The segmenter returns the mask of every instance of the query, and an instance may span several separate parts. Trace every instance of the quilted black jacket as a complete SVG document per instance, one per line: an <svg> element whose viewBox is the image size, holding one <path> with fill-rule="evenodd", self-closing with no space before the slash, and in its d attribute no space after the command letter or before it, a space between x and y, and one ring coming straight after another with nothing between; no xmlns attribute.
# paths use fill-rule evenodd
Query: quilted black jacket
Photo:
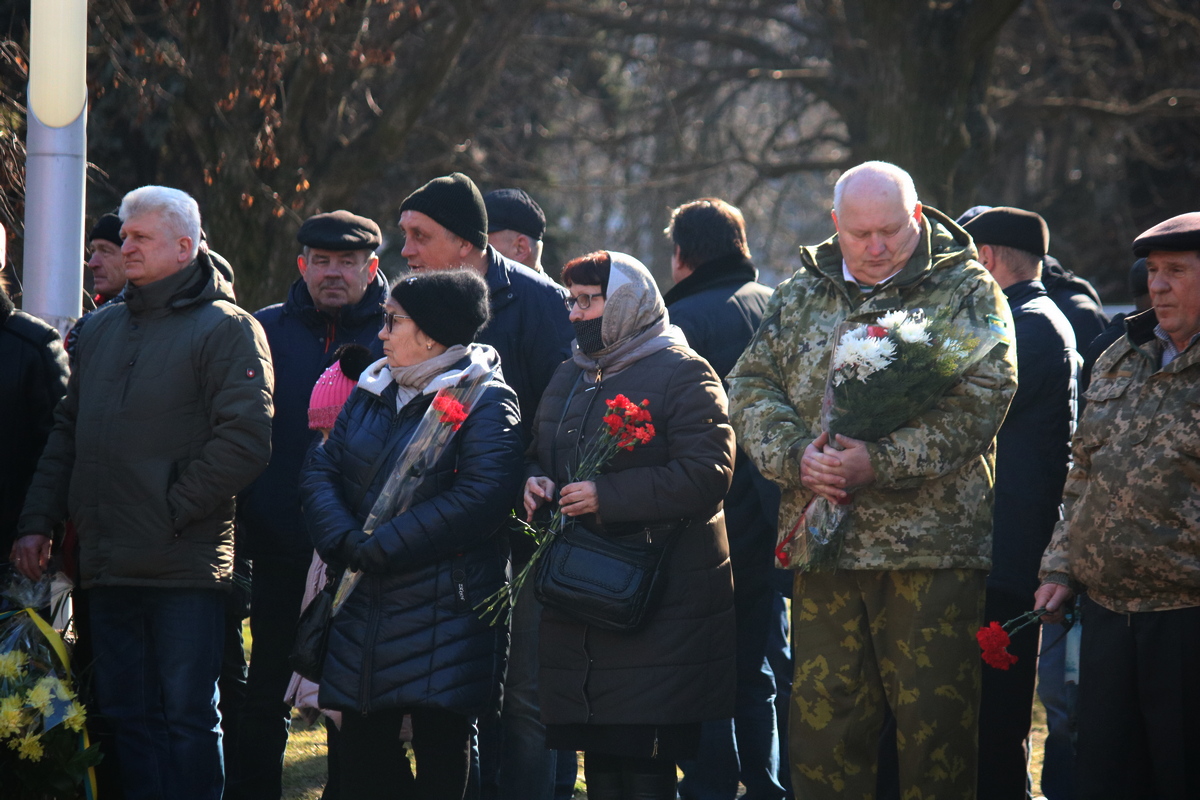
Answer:
<svg viewBox="0 0 1200 800"><path fill-rule="evenodd" d="M367 713L384 708L438 708L475 716L493 703L504 671L507 630L482 623L473 607L504 584L507 559L507 538L499 534L522 484L522 445L517 397L501 378L492 381L434 468L422 478L410 509L381 525L356 552L366 574L333 623L319 696L321 707ZM300 475L305 518L318 550L327 563L343 562L342 541L361 529L391 469L414 434L432 395L419 395L397 412L395 384L389 382L379 395L360 386L352 393L327 443L316 449Z"/></svg>

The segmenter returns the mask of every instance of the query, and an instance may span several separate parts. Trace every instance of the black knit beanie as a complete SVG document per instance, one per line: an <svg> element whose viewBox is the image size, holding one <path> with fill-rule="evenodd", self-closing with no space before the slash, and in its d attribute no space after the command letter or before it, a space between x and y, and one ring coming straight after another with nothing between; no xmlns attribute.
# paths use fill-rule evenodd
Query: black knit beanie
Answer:
<svg viewBox="0 0 1200 800"><path fill-rule="evenodd" d="M418 211L425 214L448 230L481 249L486 249L488 224L486 207L481 194L472 180L464 174L456 172L432 180L408 196L400 206L401 213L408 210Z"/></svg>
<svg viewBox="0 0 1200 800"><path fill-rule="evenodd" d="M422 332L446 347L470 344L489 319L489 302L487 285L476 273L465 270L427 271L401 278L392 288L391 295Z"/></svg>
<svg viewBox="0 0 1200 800"><path fill-rule="evenodd" d="M103 215L98 219L88 235L88 241L102 240L110 242L119 247L123 245L120 233L122 222L118 215L110 212Z"/></svg>

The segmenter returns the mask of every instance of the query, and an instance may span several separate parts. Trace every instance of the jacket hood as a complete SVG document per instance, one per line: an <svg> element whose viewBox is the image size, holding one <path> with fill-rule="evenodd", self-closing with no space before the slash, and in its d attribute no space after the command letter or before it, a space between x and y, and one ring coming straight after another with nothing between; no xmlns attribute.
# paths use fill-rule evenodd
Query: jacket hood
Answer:
<svg viewBox="0 0 1200 800"><path fill-rule="evenodd" d="M236 303L232 286L215 267L206 250L201 249L195 260L181 270L157 281L141 286L127 283L124 292L131 314L141 314L159 310L163 311L222 300L232 303Z"/></svg>
<svg viewBox="0 0 1200 800"><path fill-rule="evenodd" d="M955 266L978 257L977 250L969 234L949 217L931 206L922 206L923 221L918 245L903 268L887 284L906 288L918 284L932 271ZM842 274L843 258L837 233L816 247L801 247L801 258L805 268L816 275L833 280L839 287L843 285Z"/></svg>
<svg viewBox="0 0 1200 800"><path fill-rule="evenodd" d="M422 394L433 394L444 387L453 385L463 378L469 378L491 371L501 377L500 360L498 352L489 345L473 343L466 347L466 355L457 361L452 368L435 377L423 390ZM358 387L380 397L394 381L386 357L374 362L365 369L359 378Z"/></svg>

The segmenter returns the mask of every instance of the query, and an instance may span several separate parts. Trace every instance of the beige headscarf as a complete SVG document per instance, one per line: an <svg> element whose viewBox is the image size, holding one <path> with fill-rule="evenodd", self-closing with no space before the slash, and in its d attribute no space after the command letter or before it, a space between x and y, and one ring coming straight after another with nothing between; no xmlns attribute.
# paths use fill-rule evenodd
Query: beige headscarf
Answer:
<svg viewBox="0 0 1200 800"><path fill-rule="evenodd" d="M573 361L585 371L585 380L593 384L604 376L619 372L633 362L672 345L687 345L686 338L678 327L671 325L662 297L650 273L640 261L624 253L608 251L611 261L601 332L602 350L588 354L579 349L577 341L573 345Z"/></svg>

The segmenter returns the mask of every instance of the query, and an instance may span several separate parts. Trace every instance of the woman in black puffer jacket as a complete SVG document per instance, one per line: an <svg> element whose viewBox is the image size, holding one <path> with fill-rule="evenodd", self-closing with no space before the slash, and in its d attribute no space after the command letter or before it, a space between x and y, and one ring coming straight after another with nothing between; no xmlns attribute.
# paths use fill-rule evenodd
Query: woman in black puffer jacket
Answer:
<svg viewBox="0 0 1200 800"><path fill-rule="evenodd" d="M531 514L548 499L557 499L566 515L595 533L637 541L678 531L664 563L665 587L641 628L631 631L604 630L576 620L567 609L544 608L539 635L539 692L548 748L584 751L588 796L594 800L669 800L676 797L676 761L695 757L702 721L732 717L735 691L733 589L722 504L733 474L734 443L721 382L710 365L689 348L680 330L670 325L661 296L644 265L627 255L601 251L569 262L562 275L572 299L570 318L578 334L573 361L560 365L543 396L535 418L533 449L537 456L525 488L525 510ZM656 434L648 443L617 453L595 481L570 482L570 474L590 438L599 435L607 402L620 394L637 404L648 399Z"/></svg>
<svg viewBox="0 0 1200 800"><path fill-rule="evenodd" d="M327 563L361 570L365 576L332 623L319 696L320 707L344 712L339 742L342 796L356 800L387 797L461 798L466 788L473 718L495 703L503 672L507 634L503 627L489 627L472 607L504 585L507 555L506 538L498 533L521 486L522 446L517 398L497 372L433 470L423 477L409 510L382 524L369 537L361 530L380 490L430 404L440 377L479 361L495 369L500 361L492 348L470 343L489 315L486 284L474 274L458 271L418 274L396 283L385 306L384 359L367 368L339 417L328 442L315 450L301 477L305 516L316 548ZM404 714L412 715L417 776L411 775L399 736Z"/></svg>

